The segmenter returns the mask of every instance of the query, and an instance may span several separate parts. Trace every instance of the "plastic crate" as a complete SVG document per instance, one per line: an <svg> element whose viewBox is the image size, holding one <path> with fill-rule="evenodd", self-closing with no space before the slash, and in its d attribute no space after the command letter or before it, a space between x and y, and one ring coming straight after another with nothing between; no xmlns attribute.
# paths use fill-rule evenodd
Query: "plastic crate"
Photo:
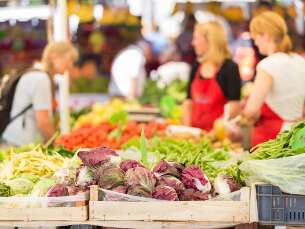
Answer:
<svg viewBox="0 0 305 229"><path fill-rule="evenodd" d="M305 225L305 196L301 195L288 194L281 191L279 187L271 185L256 185L256 191L258 212L259 222L266 225Z"/></svg>

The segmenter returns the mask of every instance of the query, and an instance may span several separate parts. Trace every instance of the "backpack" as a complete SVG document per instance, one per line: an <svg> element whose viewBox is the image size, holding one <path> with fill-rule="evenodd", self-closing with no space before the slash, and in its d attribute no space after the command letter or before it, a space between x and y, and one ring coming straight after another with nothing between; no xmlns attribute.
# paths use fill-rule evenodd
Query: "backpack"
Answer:
<svg viewBox="0 0 305 229"><path fill-rule="evenodd" d="M10 75L6 75L1 78L0 79L0 132L0 136L1 136L8 125L13 121L22 115L28 110L32 107L32 104L27 105L24 109L19 112L18 114L11 118L10 116L14 98L15 93L17 85L19 81L24 74L26 72L21 72L23 73L14 73Z"/></svg>

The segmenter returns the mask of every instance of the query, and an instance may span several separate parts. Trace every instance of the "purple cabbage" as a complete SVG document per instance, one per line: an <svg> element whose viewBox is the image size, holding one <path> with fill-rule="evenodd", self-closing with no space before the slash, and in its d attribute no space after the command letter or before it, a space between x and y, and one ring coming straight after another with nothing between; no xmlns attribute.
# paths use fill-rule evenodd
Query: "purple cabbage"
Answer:
<svg viewBox="0 0 305 229"><path fill-rule="evenodd" d="M165 175L169 175L174 176L178 178L182 177L181 176L181 174L184 168L185 167L180 164L175 162L168 162L164 160L162 160L153 168L153 172L160 176Z"/></svg>
<svg viewBox="0 0 305 229"><path fill-rule="evenodd" d="M76 185L82 189L88 189L90 185L93 185L97 182L95 182L92 170L87 166L83 166L79 167L76 173Z"/></svg>
<svg viewBox="0 0 305 229"><path fill-rule="evenodd" d="M167 175L166 175L158 178L158 185L168 186L173 188L177 193L181 193L185 188L184 184L177 178L173 176Z"/></svg>
<svg viewBox="0 0 305 229"><path fill-rule="evenodd" d="M54 185L48 190L47 197L53 197L68 196L69 194L68 189L65 185L61 184L58 184Z"/></svg>
<svg viewBox="0 0 305 229"><path fill-rule="evenodd" d="M154 192L153 194L153 198L162 200L175 201L179 200L178 197L177 193L174 188L173 188L169 186L164 185L160 185L156 187Z"/></svg>
<svg viewBox="0 0 305 229"><path fill-rule="evenodd" d="M134 189L136 186L140 186L145 192L150 193L151 196L156 184L156 179L153 174L152 172L145 168L140 167L136 167L136 168L129 169L126 173L125 180L125 182L128 187L132 187Z"/></svg>
<svg viewBox="0 0 305 229"><path fill-rule="evenodd" d="M82 150L78 152L78 156L81 160L84 165L91 167L95 167L100 165L106 162L109 162L112 155L113 156L118 156L118 154L113 150L109 148L105 147L98 147L100 148L96 148L88 150Z"/></svg>
<svg viewBox="0 0 305 229"><path fill-rule="evenodd" d="M204 201L209 199L209 197L208 193L204 193L200 191L198 191L194 189L185 189L179 196L180 200L183 201Z"/></svg>
<svg viewBox="0 0 305 229"><path fill-rule="evenodd" d="M240 185L232 176L220 174L216 177L213 185L215 190L215 193L221 195L229 194L230 193L238 190L242 187Z"/></svg>
<svg viewBox="0 0 305 229"><path fill-rule="evenodd" d="M102 166L97 169L96 168L95 175L96 179L98 179L98 183L99 187L105 189L110 190L119 186L124 185L125 174L123 170L121 170L118 166L111 164L106 165L108 166Z"/></svg>
<svg viewBox="0 0 305 229"><path fill-rule="evenodd" d="M126 172L130 169L138 167L143 167L144 169L144 166L142 164L135 160L127 159L129 160L125 160L120 163L120 168L125 172Z"/></svg>
<svg viewBox="0 0 305 229"><path fill-rule="evenodd" d="M204 193L206 193L210 192L211 188L211 185L207 177L198 166L190 166L186 168L185 168L182 173L182 181L186 187L187 188L196 189L194 190L200 191Z"/></svg>
<svg viewBox="0 0 305 229"><path fill-rule="evenodd" d="M141 197L152 198L152 192L149 190L148 190L144 187L140 185L133 185L128 188L127 194L130 195L137 196Z"/></svg>

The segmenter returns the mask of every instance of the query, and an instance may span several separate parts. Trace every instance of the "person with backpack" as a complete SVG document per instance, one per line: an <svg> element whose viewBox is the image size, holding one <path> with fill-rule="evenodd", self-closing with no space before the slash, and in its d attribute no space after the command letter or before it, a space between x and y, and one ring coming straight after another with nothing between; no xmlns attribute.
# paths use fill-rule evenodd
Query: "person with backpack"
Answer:
<svg viewBox="0 0 305 229"><path fill-rule="evenodd" d="M21 74L9 77L3 77L0 82L0 114L1 118L0 123L0 134L2 134L2 139L5 143L18 146L20 145L47 141L55 132L55 125L53 121L54 101L55 88L53 79L56 74L61 74L70 69L78 57L78 53L71 43L65 42L54 42L47 45L44 50L42 56L41 63L33 68L25 71Z"/></svg>

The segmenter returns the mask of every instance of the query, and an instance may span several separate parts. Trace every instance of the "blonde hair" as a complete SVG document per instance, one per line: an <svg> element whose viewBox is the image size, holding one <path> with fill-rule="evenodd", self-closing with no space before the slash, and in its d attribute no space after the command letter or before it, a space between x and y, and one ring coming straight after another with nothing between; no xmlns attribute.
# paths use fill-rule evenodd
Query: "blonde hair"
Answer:
<svg viewBox="0 0 305 229"><path fill-rule="evenodd" d="M222 63L225 59L231 59L232 56L228 46L228 43L226 34L224 28L219 22L215 21L208 21L210 22L200 23L196 24L195 29L197 31L204 36L208 44L208 51L203 56L198 59L201 63L208 60L218 65Z"/></svg>
<svg viewBox="0 0 305 229"><path fill-rule="evenodd" d="M288 34L288 29L286 23L282 17L279 14L269 11L260 14L252 19L251 23L250 24L250 31L252 36L255 36L261 34L266 34L270 36L277 46L278 51L288 53L292 51L292 43L290 38Z"/></svg>
<svg viewBox="0 0 305 229"><path fill-rule="evenodd" d="M45 48L42 55L42 59L41 61L43 65L45 71L50 72L52 69L52 64L51 60L54 54L58 56L62 56L68 53L71 53L73 59L75 62L78 58L78 53L75 47L69 42L51 42L53 43L49 43Z"/></svg>

